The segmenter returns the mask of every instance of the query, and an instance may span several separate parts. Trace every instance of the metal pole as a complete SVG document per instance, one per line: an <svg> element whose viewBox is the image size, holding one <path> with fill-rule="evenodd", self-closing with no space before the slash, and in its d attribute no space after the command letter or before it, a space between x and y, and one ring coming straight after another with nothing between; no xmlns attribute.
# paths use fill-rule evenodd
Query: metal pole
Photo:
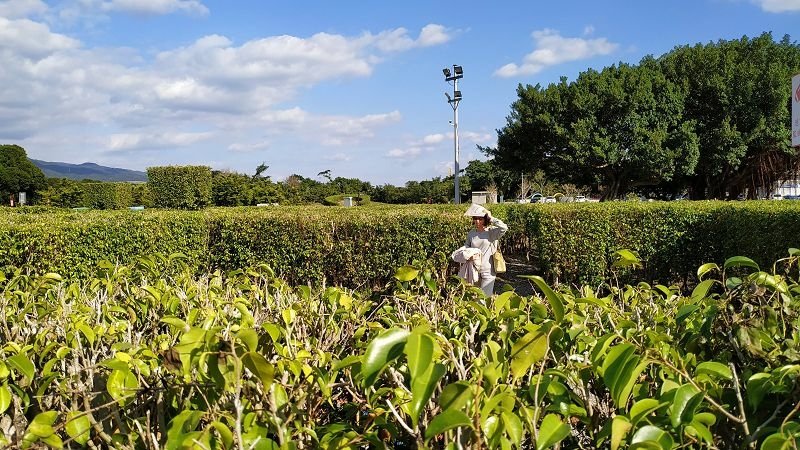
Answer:
<svg viewBox="0 0 800 450"><path fill-rule="evenodd" d="M454 104L454 172L455 176L454 181L454 191L455 193L454 198L455 204L461 204L459 180L459 148L458 125L458 99ZM458 88L458 82L456 78L454 81L454 95Z"/></svg>

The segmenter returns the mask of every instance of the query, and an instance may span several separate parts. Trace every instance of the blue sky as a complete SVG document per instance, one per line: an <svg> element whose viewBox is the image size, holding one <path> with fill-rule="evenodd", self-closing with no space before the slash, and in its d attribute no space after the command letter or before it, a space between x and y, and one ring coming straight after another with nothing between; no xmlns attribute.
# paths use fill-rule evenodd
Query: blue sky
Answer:
<svg viewBox="0 0 800 450"><path fill-rule="evenodd" d="M0 142L23 145L31 158L76 163L88 162L139 170L155 165L198 164L252 174L259 163L265 162L273 179L280 180L294 173L313 178L326 169L334 176L355 177L377 184L395 184L447 175L453 166L452 111L443 93L452 89L443 79L442 68L458 64L464 68L458 117L462 168L472 159L485 159L475 145L493 145L513 102L518 84L549 84L564 76L571 79L588 68L600 68L620 62L637 63L645 54L660 55L677 46L772 33L777 40L786 34L800 40L800 0L544 1L404 1L98 0L0 0Z"/></svg>

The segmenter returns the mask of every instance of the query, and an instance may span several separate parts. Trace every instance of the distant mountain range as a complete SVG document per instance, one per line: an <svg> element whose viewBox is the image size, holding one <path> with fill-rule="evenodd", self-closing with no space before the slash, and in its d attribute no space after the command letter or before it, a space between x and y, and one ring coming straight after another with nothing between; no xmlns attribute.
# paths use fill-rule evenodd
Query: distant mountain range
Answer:
<svg viewBox="0 0 800 450"><path fill-rule="evenodd" d="M32 159L30 160L44 172L45 176L53 178L66 178L76 180L90 179L100 181L147 181L147 176L146 172L102 166L92 163L74 164L58 162L50 162Z"/></svg>

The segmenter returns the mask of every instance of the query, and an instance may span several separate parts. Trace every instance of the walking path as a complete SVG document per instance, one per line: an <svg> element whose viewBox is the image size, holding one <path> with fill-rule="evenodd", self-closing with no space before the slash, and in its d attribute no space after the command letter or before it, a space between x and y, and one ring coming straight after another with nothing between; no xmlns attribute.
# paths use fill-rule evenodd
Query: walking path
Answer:
<svg viewBox="0 0 800 450"><path fill-rule="evenodd" d="M495 288L496 293L501 284L510 284L514 289L517 294L524 296L528 296L534 293L532 282L526 279L520 278L517 275L541 275L523 255L507 254L504 253L504 258L506 262L507 273L497 274L497 280Z"/></svg>

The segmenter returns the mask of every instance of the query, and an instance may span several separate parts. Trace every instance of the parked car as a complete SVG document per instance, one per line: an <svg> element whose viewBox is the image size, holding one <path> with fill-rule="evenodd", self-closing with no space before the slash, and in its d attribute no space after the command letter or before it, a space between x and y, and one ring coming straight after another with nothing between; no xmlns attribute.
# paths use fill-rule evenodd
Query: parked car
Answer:
<svg viewBox="0 0 800 450"><path fill-rule="evenodd" d="M583 195L577 195L574 200L574 202L587 202L587 198Z"/></svg>
<svg viewBox="0 0 800 450"><path fill-rule="evenodd" d="M530 198L530 203L541 203L544 197L541 193L534 193Z"/></svg>
<svg viewBox="0 0 800 450"><path fill-rule="evenodd" d="M546 196L542 201L542 203L556 203L556 198L553 196Z"/></svg>
<svg viewBox="0 0 800 450"><path fill-rule="evenodd" d="M773 194L771 197L772 200L784 200L783 195L776 193L777 194Z"/></svg>

